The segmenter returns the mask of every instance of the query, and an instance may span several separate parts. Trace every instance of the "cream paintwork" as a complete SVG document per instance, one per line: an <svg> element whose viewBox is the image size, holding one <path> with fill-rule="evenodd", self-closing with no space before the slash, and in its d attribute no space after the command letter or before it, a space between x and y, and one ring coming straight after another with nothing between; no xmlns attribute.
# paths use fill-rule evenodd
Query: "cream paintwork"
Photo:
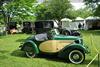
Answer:
<svg viewBox="0 0 100 67"><path fill-rule="evenodd" d="M43 52L54 53L58 52L62 49L67 45L68 45L73 42L75 41L71 40L49 40L47 41L46 41L40 44L39 49Z"/></svg>

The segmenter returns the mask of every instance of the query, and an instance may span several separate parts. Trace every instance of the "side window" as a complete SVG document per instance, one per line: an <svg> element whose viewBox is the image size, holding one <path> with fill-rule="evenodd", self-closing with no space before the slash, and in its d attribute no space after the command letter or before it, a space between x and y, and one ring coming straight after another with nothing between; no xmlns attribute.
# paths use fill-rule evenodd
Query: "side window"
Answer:
<svg viewBox="0 0 100 67"><path fill-rule="evenodd" d="M43 28L43 23L41 22L35 22L35 28Z"/></svg>
<svg viewBox="0 0 100 67"><path fill-rule="evenodd" d="M51 21L48 21L44 22L44 28L53 28L53 22Z"/></svg>

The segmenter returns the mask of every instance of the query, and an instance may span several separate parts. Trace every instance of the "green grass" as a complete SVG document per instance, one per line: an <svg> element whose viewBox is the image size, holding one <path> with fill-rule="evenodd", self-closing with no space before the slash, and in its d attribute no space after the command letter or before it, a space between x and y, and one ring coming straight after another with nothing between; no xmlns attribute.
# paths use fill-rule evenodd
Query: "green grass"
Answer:
<svg viewBox="0 0 100 67"><path fill-rule="evenodd" d="M82 33L85 45L89 45L88 46L91 52L90 54L86 54L86 61L85 59L84 63L76 65L74 64L65 62L63 59L61 59L54 57L55 58L51 57L50 58L48 57L44 57L30 58L26 58L23 53L24 52L21 52L18 48L21 42L25 40L24 39L28 37L29 36L31 35L21 34L17 34L4 36L0 36L0 67L77 67L75 66L80 67L86 67L86 66L93 58L96 54L97 53L94 48L91 44L91 39L90 34L94 35L91 37L93 37L92 41L93 39L93 44L96 46L99 51L100 51L100 39L99 41L100 37L100 31L81 31L81 33ZM92 64L91 63L90 67L97 67L97 62L98 64L97 57Z"/></svg>

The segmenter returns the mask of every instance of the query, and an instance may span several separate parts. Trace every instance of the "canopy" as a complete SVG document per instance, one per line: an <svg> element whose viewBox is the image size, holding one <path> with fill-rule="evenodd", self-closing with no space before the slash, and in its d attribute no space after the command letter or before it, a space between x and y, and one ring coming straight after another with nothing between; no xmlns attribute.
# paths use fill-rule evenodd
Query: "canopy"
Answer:
<svg viewBox="0 0 100 67"><path fill-rule="evenodd" d="M87 20L98 19L100 19L100 17L96 17L90 16L85 19Z"/></svg>
<svg viewBox="0 0 100 67"><path fill-rule="evenodd" d="M67 21L71 22L72 20L68 18L64 18L60 20L63 21Z"/></svg>

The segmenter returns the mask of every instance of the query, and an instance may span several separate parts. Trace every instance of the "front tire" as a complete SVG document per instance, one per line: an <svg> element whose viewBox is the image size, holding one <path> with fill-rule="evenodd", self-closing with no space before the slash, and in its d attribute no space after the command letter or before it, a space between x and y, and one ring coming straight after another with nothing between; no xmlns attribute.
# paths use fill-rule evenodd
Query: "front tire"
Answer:
<svg viewBox="0 0 100 67"><path fill-rule="evenodd" d="M75 64L79 64L83 62L85 58L85 56L84 52L83 52L79 50L71 50L73 51L69 52L68 58L70 62Z"/></svg>
<svg viewBox="0 0 100 67"><path fill-rule="evenodd" d="M36 56L37 55L33 52L30 52L26 51L25 53L27 57L32 58Z"/></svg>
<svg viewBox="0 0 100 67"><path fill-rule="evenodd" d="M36 56L36 54L33 48L32 49L32 45L28 45L24 47L25 53L27 57L32 58ZM29 43L28 42L28 44L29 44Z"/></svg>

